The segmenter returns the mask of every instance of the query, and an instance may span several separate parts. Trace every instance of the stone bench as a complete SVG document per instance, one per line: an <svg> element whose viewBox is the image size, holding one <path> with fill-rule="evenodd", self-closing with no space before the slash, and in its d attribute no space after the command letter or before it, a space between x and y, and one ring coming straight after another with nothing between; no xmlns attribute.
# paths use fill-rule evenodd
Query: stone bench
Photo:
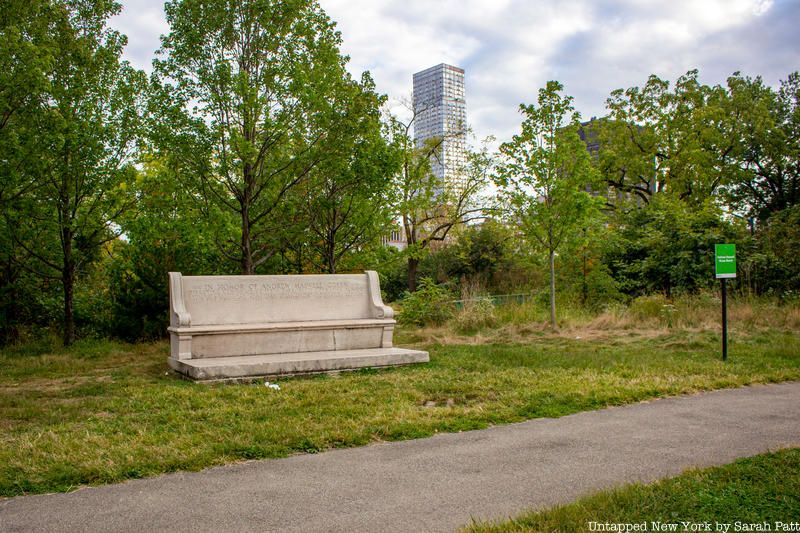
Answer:
<svg viewBox="0 0 800 533"><path fill-rule="evenodd" d="M392 309L382 303L377 273L369 270L363 274L323 275L221 276L184 276L175 272L170 273L170 324L171 354L168 361L172 369L196 380L215 380L311 373L397 365L429 361L427 352L392 347L392 338L395 322Z"/></svg>

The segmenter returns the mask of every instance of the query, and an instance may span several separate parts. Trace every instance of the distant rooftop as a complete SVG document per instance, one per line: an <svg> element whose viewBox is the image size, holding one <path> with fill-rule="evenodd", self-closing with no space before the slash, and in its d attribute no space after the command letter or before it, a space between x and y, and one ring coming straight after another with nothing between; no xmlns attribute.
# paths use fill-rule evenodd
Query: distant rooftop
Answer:
<svg viewBox="0 0 800 533"><path fill-rule="evenodd" d="M433 66L418 72L414 74L415 77L432 71L440 70L444 68L463 74L465 73L464 69L452 65L441 63L440 64Z"/></svg>

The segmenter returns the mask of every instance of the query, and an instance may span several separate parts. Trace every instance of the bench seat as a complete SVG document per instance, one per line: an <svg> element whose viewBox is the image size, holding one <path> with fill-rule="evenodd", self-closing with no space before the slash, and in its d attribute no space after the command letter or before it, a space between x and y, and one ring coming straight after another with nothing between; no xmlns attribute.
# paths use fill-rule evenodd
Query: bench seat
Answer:
<svg viewBox="0 0 800 533"><path fill-rule="evenodd" d="M382 327L396 324L395 319L349 319L347 320L324 320L309 322L281 322L209 325L174 327L170 327L168 331L180 334L218 334L234 332L246 333L250 332L295 330L300 328L309 330L313 329L366 328Z"/></svg>

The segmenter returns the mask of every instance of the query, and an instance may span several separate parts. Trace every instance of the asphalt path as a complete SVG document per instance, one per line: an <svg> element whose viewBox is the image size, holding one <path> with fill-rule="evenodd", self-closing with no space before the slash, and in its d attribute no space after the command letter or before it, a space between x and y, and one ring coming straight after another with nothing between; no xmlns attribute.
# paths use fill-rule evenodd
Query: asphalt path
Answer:
<svg viewBox="0 0 800 533"><path fill-rule="evenodd" d="M724 464L739 458L785 447L800 446L800 382L764 385L665 399L551 419L541 419L477 431L272 460L255 461L190 473L178 473L113 485L82 489L71 493L19 497L0 501L0 531L104 531L123 532L178 531L328 531L453 531L475 519L501 519L527 510L568 502L579 496L634 481L650 481L678 474L688 468Z"/></svg>

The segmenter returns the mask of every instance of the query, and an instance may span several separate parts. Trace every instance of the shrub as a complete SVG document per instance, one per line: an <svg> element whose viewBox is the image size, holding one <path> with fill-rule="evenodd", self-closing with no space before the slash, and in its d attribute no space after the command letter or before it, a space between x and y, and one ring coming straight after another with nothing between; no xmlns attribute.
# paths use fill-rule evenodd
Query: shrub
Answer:
<svg viewBox="0 0 800 533"><path fill-rule="evenodd" d="M659 319L663 317L665 306L671 305L665 296L660 294L655 294L637 297L632 301L629 307L629 311L632 316L640 320Z"/></svg>
<svg viewBox="0 0 800 533"><path fill-rule="evenodd" d="M419 283L417 292L411 293L405 292L401 302L401 310L397 320L402 324L412 324L421 326L430 325L440 325L446 322L453 314L453 306L449 292L443 288L438 286L429 278L422 278Z"/></svg>
<svg viewBox="0 0 800 533"><path fill-rule="evenodd" d="M498 318L495 312L495 307L490 297L483 297L464 301L464 306L461 311L456 314L453 320L452 325L455 330L461 333L471 333L482 328L495 326L498 322Z"/></svg>
<svg viewBox="0 0 800 533"><path fill-rule="evenodd" d="M692 207L667 195L656 195L647 205L619 215L618 227L602 245L604 250L602 261L609 268L611 276L616 280L618 289L631 296L661 292L669 296L685 292L693 293L701 289L714 287L713 266L714 244L724 242L736 243L742 238L741 227L722 216L719 207L711 203L702 206Z"/></svg>

